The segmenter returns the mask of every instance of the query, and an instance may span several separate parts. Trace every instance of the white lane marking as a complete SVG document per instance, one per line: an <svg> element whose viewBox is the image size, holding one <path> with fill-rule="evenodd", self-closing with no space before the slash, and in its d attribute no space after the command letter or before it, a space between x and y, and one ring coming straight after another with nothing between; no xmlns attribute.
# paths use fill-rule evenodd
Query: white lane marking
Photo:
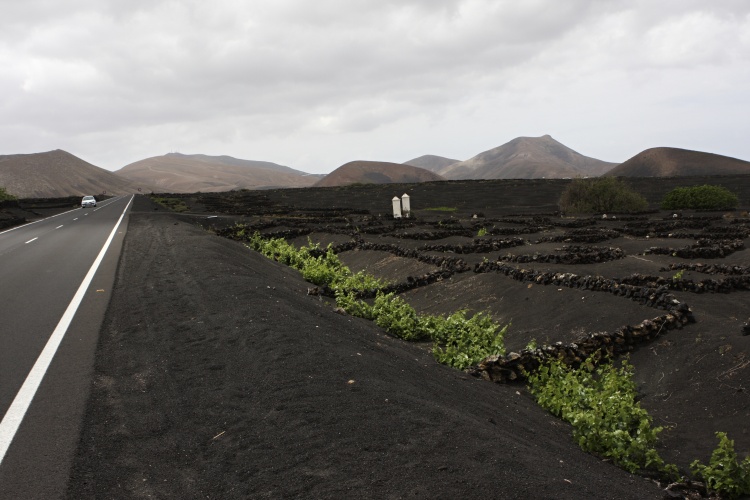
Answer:
<svg viewBox="0 0 750 500"><path fill-rule="evenodd" d="M78 210L78 208L71 210L42 219L18 226L0 232L0 235L34 224L45 221L49 219L50 219Z"/></svg>
<svg viewBox="0 0 750 500"><path fill-rule="evenodd" d="M78 219L79 218L74 218L73 221L77 221Z"/></svg>
<svg viewBox="0 0 750 500"><path fill-rule="evenodd" d="M36 237L32 239L25 242L25 244L28 244L38 239L38 237Z"/></svg>
<svg viewBox="0 0 750 500"><path fill-rule="evenodd" d="M59 226L58 226L54 229L58 229L63 227L65 225L61 225Z"/></svg>
<svg viewBox="0 0 750 500"><path fill-rule="evenodd" d="M115 235L133 199L132 196L97 257L85 277L38 358L25 380L23 384L0 423L0 464L1 464L12 441L45 375L47 370L77 311L89 286Z"/></svg>

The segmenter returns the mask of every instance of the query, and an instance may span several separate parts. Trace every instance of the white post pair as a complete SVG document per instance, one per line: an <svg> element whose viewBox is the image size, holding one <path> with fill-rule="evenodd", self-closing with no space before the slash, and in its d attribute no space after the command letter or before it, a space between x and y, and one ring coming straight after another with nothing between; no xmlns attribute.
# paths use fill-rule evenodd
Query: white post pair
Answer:
<svg viewBox="0 0 750 500"><path fill-rule="evenodd" d="M410 214L410 198L408 194L405 194L400 198L396 196L392 199L393 209L393 214L394 218L399 218L403 217L408 218Z"/></svg>

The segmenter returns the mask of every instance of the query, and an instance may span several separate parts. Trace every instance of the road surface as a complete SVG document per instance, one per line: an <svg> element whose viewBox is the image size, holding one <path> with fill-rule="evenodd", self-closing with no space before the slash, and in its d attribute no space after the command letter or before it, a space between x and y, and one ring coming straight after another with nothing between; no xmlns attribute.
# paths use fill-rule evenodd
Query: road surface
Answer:
<svg viewBox="0 0 750 500"><path fill-rule="evenodd" d="M95 208L78 208L31 224L0 232L0 417L0 498L58 498L64 493L70 462L78 440L81 416L89 389L91 369L99 330L108 302L127 221L124 218L133 196L127 196L104 201Z"/></svg>

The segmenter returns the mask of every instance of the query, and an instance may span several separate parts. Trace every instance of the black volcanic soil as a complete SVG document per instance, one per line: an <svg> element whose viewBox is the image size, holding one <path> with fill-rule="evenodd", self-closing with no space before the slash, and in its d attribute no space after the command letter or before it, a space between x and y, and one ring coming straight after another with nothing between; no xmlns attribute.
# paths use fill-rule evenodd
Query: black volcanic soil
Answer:
<svg viewBox="0 0 750 500"><path fill-rule="evenodd" d="M237 214L257 214L262 209L272 212L286 213L291 208L326 211L336 208L368 210L373 215L391 213L391 198L408 193L412 199L412 210L444 207L453 208L456 212L443 214L465 217L479 212L491 217L517 213L550 213L558 210L558 201L563 191L571 181L567 179L503 179L499 180L470 180L427 182L416 184L376 184L319 188L285 189L194 195L179 195L201 202L190 206L192 210ZM652 209L657 209L666 194L676 187L689 187L707 184L723 186L738 195L741 207L750 208L750 175L725 175L670 178L645 178L625 177L621 179L634 190L645 197Z"/></svg>
<svg viewBox="0 0 750 500"><path fill-rule="evenodd" d="M61 198L37 198L29 199L0 201L0 230L16 226L37 220L80 207L81 196L72 196ZM107 197L97 196L98 201Z"/></svg>
<svg viewBox="0 0 750 500"><path fill-rule="evenodd" d="M727 431L742 458L750 449L750 356L750 336L742 336L742 324L750 319L748 275L750 222L738 212L725 219L721 213L646 214L635 217L568 219L547 211L558 182L516 181L464 181L407 186L339 188L185 196L191 214L174 215L138 196L134 205L115 287L98 348L93 387L67 497L136 498L343 498L469 498L663 498L661 487L580 451L571 439L571 428L536 406L523 384L493 384L438 364L425 344L410 344L391 337L369 322L335 313L329 299L308 294L310 286L296 273L212 232L240 222L303 245L309 239L336 245L353 240L430 255L461 258L469 267L446 278L402 294L418 310L442 314L461 308L489 311L498 321L512 323L505 340L509 350L521 350L532 338L540 343L571 342L588 333L607 332L667 313L663 309L611 293L521 281L493 272L475 272L472 267L486 259L530 270L624 279L636 274L672 278L671 264L719 265L713 275L691 267L681 278L704 283L705 292L671 290L676 299L690 306L697 322L663 332L631 352L641 402L663 427L659 452L686 472L693 458L706 462L716 444L715 431ZM439 269L435 264L380 249L342 250L339 257L355 271L362 269L397 283ZM730 233L743 244L718 258L679 258L678 250L702 238L717 244ZM565 254L565 246L578 246L578 256L598 249L621 249L625 257L575 264L544 260L544 256ZM413 220L398 222L380 215L391 199L403 187L412 196ZM465 254L474 242L521 238L523 245ZM424 207L456 207L453 212L425 211ZM650 247L672 248L668 254L649 253ZM475 238L480 227L497 233ZM708 290L720 283L724 294Z"/></svg>

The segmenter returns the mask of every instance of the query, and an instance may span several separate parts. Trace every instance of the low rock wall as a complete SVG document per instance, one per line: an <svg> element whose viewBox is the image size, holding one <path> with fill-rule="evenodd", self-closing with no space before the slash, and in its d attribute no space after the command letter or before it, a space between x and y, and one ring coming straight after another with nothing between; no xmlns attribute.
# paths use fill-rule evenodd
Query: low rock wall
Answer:
<svg viewBox="0 0 750 500"><path fill-rule="evenodd" d="M512 254L508 254L500 257L499 260L507 262L524 263L532 262L562 264L590 264L610 261L624 258L626 254L622 249L615 247L588 247L573 246L557 249L561 253L551 254L524 254L520 255Z"/></svg>
<svg viewBox="0 0 750 500"><path fill-rule="evenodd" d="M457 228L455 229L446 229L434 231L408 232L393 232L388 235L399 239L422 240L437 240L455 236L460 236L470 238L474 237L475 233L472 229L464 228Z"/></svg>
<svg viewBox="0 0 750 500"><path fill-rule="evenodd" d="M744 240L724 240L700 239L695 244L680 248L664 247L651 247L645 250L644 254L665 255L688 259L707 258L722 258L744 248Z"/></svg>
<svg viewBox="0 0 750 500"><path fill-rule="evenodd" d="M466 272L472 269L463 259L455 257L431 255L421 252L417 250L404 248L394 244L380 243L371 243L360 240L337 244L331 247L335 254L345 251L360 250L381 251L390 253L400 257L416 259L421 262L434 265L450 271L454 273Z"/></svg>
<svg viewBox="0 0 750 500"><path fill-rule="evenodd" d="M452 252L458 254L487 253L507 248L526 245L526 240L522 238L509 238L507 239L474 239L472 243L463 245L431 244L425 244L418 250L423 251Z"/></svg>
<svg viewBox="0 0 750 500"><path fill-rule="evenodd" d="M735 291L743 291L750 290L750 275L729 276L723 279L708 279L697 281L687 279L667 278L656 276L634 274L630 276L616 280L623 284L638 286L660 287L665 286L674 291L685 291L695 293L729 293Z"/></svg>
<svg viewBox="0 0 750 500"><path fill-rule="evenodd" d="M608 240L620 237L621 235L618 231L609 229L576 229L563 234L544 237L536 241L536 243L555 242L597 243Z"/></svg>
<svg viewBox="0 0 750 500"><path fill-rule="evenodd" d="M605 278L601 276L580 276L573 273L558 273L519 268L502 262L481 262L474 266L474 273L498 272L518 281L534 283L540 285L552 285L594 291L606 292L618 296L622 296L646 306L660 309L669 310L679 303L666 285L662 286L639 286L623 284L617 280Z"/></svg>
<svg viewBox="0 0 750 500"><path fill-rule="evenodd" d="M721 264L709 264L697 263L693 264L679 263L674 263L665 268L661 268L660 271L673 271L686 270L706 274L715 275L713 274L735 275L750 274L750 267Z"/></svg>
<svg viewBox="0 0 750 500"><path fill-rule="evenodd" d="M578 367L586 359L599 353L603 353L611 356L631 351L639 345L650 341L669 330L680 329L688 323L695 322L692 312L686 304L679 304L666 314L640 323L634 326L624 326L612 333L592 333L570 344L559 343L531 350L524 350L519 353L512 352L504 356L494 355L483 360L478 365L465 370L471 375L495 382L503 383L526 380L528 374L537 370L541 365L554 360L559 360L572 367Z"/></svg>

